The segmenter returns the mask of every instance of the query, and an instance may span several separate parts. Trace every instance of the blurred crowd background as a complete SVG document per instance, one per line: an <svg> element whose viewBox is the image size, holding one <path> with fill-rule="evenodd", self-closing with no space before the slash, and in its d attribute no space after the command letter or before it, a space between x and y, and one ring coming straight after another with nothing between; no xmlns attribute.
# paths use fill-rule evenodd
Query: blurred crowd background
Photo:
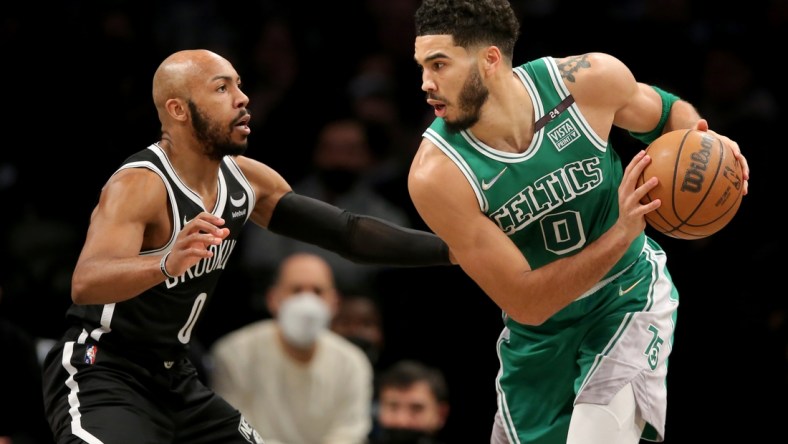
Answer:
<svg viewBox="0 0 788 444"><path fill-rule="evenodd" d="M0 48L4 107L0 159L0 287L0 315L34 338L53 339L63 331L63 314L70 301L70 277L102 184L125 157L159 139L159 127L151 96L151 76L162 59L179 49L208 48L230 59L242 77L252 116L248 155L277 169L296 189L345 207L379 215L416 228L426 228L409 200L405 181L410 160L433 113L420 90L420 73L413 59L413 14L420 0L352 0L309 3L277 0L63 1L50 3L10 2L0 12ZM694 103L716 131L737 139L751 166L750 192L735 219L722 232L702 241L680 241L649 232L665 249L681 300L671 365L666 444L689 442L688 436L714 437L713 430L745 436L754 428L775 438L787 413L784 400L788 390L788 337L785 290L781 288L786 244L777 167L785 163L786 85L781 71L784 41L788 41L788 0L754 0L723 6L718 2L681 0L614 0L587 2L560 0L511 0L523 23L514 64L546 55L563 56L593 51L609 52L627 63L639 80L659 85ZM487 443L495 409L496 339L502 326L499 309L456 267L397 269L355 266L333 257L340 291L372 295L380 306L386 342L378 362L381 367L404 358L426 362L445 371L450 393L451 411L445 433L447 443ZM284 251L300 248L252 227L232 256L217 293L195 332L201 346L208 347L221 335L267 315L262 299L274 264ZM621 132L612 134L613 145L627 160L640 146ZM3 350L0 366L13 366L16 358Z"/></svg>

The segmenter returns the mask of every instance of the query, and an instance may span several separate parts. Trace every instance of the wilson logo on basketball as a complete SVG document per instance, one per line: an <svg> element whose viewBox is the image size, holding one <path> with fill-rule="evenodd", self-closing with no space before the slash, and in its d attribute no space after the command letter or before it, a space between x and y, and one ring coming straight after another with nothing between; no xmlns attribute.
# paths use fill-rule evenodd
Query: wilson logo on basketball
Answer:
<svg viewBox="0 0 788 444"><path fill-rule="evenodd" d="M652 142L646 149L651 161L644 169L637 182L640 187L647 179L655 176L659 181L640 202L644 204L658 200L661 206L645 215L646 222L657 231L672 237L682 239L698 239L709 236L726 226L736 214L741 204L744 185L742 166L736 158L732 148L709 132L692 129L679 129L664 134Z"/></svg>
<svg viewBox="0 0 788 444"><path fill-rule="evenodd" d="M700 144L701 149L695 152L690 155L691 161L689 167L685 172L680 191L687 192L697 193L701 191L703 187L704 175L709 163L713 141L711 137L702 137Z"/></svg>

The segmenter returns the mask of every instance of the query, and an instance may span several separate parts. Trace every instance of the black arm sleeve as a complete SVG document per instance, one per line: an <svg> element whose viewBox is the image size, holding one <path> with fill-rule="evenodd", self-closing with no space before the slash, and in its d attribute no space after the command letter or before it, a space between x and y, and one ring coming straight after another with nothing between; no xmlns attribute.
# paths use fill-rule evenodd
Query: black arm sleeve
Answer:
<svg viewBox="0 0 788 444"><path fill-rule="evenodd" d="M448 246L438 237L432 233L402 227L375 217L355 214L313 198L290 192L282 197L274 209L268 228L272 232L315 245L333 251L354 262L398 266L418 266L451 265Z"/></svg>

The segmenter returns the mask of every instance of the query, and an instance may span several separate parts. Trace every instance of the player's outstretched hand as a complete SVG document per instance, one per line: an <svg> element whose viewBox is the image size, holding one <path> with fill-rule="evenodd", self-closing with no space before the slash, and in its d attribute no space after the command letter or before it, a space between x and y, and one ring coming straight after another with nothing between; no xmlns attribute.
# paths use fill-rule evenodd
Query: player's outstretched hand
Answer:
<svg viewBox="0 0 788 444"><path fill-rule="evenodd" d="M230 233L229 229L223 227L225 220L207 212L201 212L192 220L187 223L178 234L165 265L167 270L171 275L179 276L202 259L212 257L214 253L209 247L213 245L219 245Z"/></svg>
<svg viewBox="0 0 788 444"><path fill-rule="evenodd" d="M742 192L742 196L746 196L748 193L748 181L750 176L750 172L747 160L743 155L737 142L734 141L728 137L715 132L715 131L709 129L708 122L704 119L700 119L695 126L696 130L707 132L721 140L726 145L730 147L739 163L742 165L742 178L744 182Z"/></svg>

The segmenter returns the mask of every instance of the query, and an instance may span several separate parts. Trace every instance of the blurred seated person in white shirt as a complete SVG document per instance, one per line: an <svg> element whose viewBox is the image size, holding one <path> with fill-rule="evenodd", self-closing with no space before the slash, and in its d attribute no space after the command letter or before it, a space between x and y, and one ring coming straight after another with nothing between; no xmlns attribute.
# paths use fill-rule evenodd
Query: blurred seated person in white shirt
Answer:
<svg viewBox="0 0 788 444"><path fill-rule="evenodd" d="M337 308L338 296L331 268L325 260L315 254L297 253L283 259L275 280L266 297L267 308L274 318L255 322L229 333L215 342L211 350L214 362L213 389L237 408L260 433L266 444L365 444L372 425L371 407L373 387L373 369L365 354L352 343L327 328Z"/></svg>

